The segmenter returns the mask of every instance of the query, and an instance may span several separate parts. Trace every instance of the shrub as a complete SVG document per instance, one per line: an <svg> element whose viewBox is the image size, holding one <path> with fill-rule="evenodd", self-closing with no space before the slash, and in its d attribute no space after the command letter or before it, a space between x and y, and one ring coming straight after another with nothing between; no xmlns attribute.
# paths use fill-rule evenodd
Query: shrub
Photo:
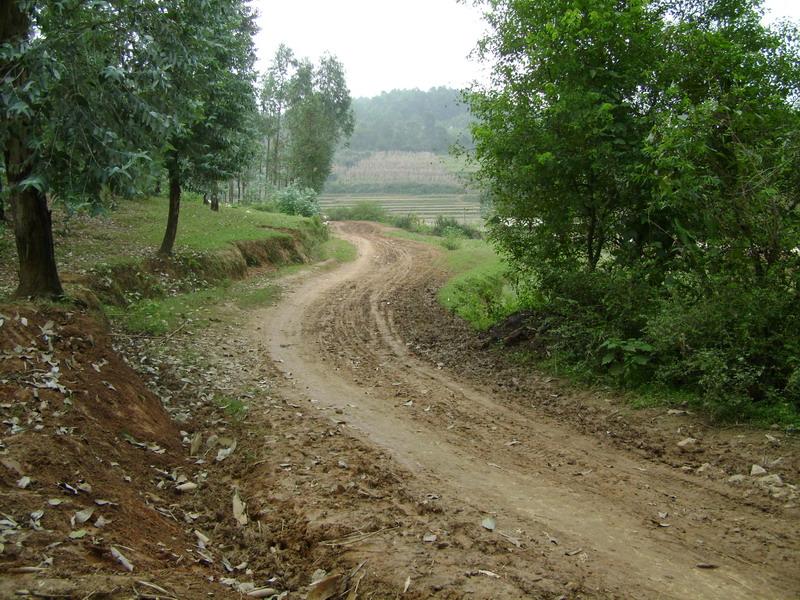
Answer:
<svg viewBox="0 0 800 600"><path fill-rule="evenodd" d="M438 215L431 231L433 235L444 237L450 232L455 230L459 231L462 237L470 239L480 239L482 236L480 230L473 226L460 222L453 218Z"/></svg>
<svg viewBox="0 0 800 600"><path fill-rule="evenodd" d="M316 191L310 188L301 188L295 184L290 185L274 193L272 197L272 201L279 211L286 214L309 217L321 214Z"/></svg>
<svg viewBox="0 0 800 600"><path fill-rule="evenodd" d="M414 214L406 214L408 215L394 216L391 220L391 224L395 227L416 233L427 234L431 234L431 229L421 218Z"/></svg>
<svg viewBox="0 0 800 600"><path fill-rule="evenodd" d="M388 217L387 212L380 204L370 201L363 201L348 207L335 207L328 209L326 215L328 219L336 221L354 220L363 221L388 222Z"/></svg>

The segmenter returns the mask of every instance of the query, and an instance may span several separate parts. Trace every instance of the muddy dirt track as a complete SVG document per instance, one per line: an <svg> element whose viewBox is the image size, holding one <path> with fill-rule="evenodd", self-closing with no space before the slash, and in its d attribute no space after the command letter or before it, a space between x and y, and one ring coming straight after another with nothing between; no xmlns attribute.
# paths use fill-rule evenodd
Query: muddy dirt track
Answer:
<svg viewBox="0 0 800 600"><path fill-rule="evenodd" d="M750 599L755 598L796 598L800 592L798 521L793 505L752 498L725 478L704 476L585 430L539 406L535 396L518 391L541 387L539 376L530 373L530 382L497 381L489 371L469 368L475 357L465 357L460 369L422 357L413 332L437 324L430 304L421 303L419 294L431 294L443 276L435 265L436 247L383 236L378 226L354 223L337 226L338 234L358 246L359 259L333 271L299 280L278 307L258 313L251 329L283 373L285 393L299 402L310 402L336 421L345 422L361 440L384 450L412 475L410 485L436 499L445 539L448 514L456 522L472 511L491 518L496 530L482 529L480 520L464 536L476 539L490 534L508 548L508 554L487 563L493 568L469 580L482 582L467 589L450 589L451 597L537 598L535 582L552 574L573 582L581 597ZM442 546L436 571L465 570L456 548ZM393 546L373 542L373 563L383 551L387 570L396 567ZM415 587L426 598L424 577Z"/></svg>

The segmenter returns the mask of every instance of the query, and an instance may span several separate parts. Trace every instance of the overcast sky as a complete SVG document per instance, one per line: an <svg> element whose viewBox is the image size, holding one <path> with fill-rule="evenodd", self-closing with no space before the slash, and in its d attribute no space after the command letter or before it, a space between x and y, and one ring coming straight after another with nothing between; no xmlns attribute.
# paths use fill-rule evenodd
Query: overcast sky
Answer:
<svg viewBox="0 0 800 600"><path fill-rule="evenodd" d="M467 58L485 29L478 9L450 0L252 0L252 5L258 10L260 31L256 39L259 56L259 69L263 71L267 67L279 44L286 43L297 55L315 60L326 51L336 55L345 67L352 96L373 96L392 89L415 88L426 89L437 86L463 87L480 75L479 66ZM766 0L765 5L773 16L788 16L800 21L800 0Z"/></svg>

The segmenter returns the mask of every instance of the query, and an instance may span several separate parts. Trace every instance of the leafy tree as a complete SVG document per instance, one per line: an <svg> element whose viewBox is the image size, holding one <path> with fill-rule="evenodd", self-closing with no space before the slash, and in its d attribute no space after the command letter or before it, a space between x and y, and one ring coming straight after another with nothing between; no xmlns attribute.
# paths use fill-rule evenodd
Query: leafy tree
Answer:
<svg viewBox="0 0 800 600"><path fill-rule="evenodd" d="M0 128L19 263L18 296L58 297L63 294L55 262L48 195L68 201L78 198L97 198L102 187L125 189L136 169L147 159L137 148L137 135L147 130L147 126L130 127L131 122L148 113L136 98L134 81L126 76L134 64L135 33L127 26L136 13L132 1L96 2L65 0L60 2L4 1L0 7L0 109L3 115ZM151 69L137 71L138 84L152 84L158 73ZM158 118L149 117L152 126Z"/></svg>
<svg viewBox="0 0 800 600"><path fill-rule="evenodd" d="M800 260L800 199L798 192L800 109L800 35L789 23L773 30L762 24L759 0L632 0L628 1L486 0L492 32L479 46L484 57L494 61L493 83L468 95L478 122L473 128L479 169L477 175L493 203L492 235L528 287L528 300L555 350L575 363L633 382L652 379L697 390L712 404L737 413L752 399L800 406Z"/></svg>
<svg viewBox="0 0 800 600"><path fill-rule="evenodd" d="M287 115L287 127L290 139L287 160L287 172L290 180L320 192L330 172L336 147L343 138L349 137L353 129L353 117L350 97L341 63L332 56L324 56L316 69L308 60L300 63L292 83L292 103Z"/></svg>
<svg viewBox="0 0 800 600"><path fill-rule="evenodd" d="M268 169L269 179L274 187L283 187L293 182L320 191L331 169L333 155L338 144L352 133L353 123L350 94L346 83L343 65L333 56L324 56L317 67L308 59L298 60L287 46L281 45L270 68L264 77L261 94L262 127L266 134L264 144L266 153L272 157Z"/></svg>
<svg viewBox="0 0 800 600"><path fill-rule="evenodd" d="M297 61L292 50L282 43L278 49L269 68L264 77L261 93L261 109L264 120L265 136L265 151L268 158L267 165L268 178L274 185L278 186L281 180L280 163L280 156L282 129L282 121L290 99L290 90L291 80L297 65Z"/></svg>
<svg viewBox="0 0 800 600"><path fill-rule="evenodd" d="M482 122L473 129L480 168L479 178L493 190L497 217L493 234L518 260L533 262L542 260L575 269L578 263L593 271L603 253L614 240L613 222L636 203L638 193L625 175L642 160L641 141L648 129L645 115L649 107L641 92L657 57L658 18L643 0L620 3L614 0L582 0L566 5L559 1L506 0L489 2L494 10L489 20L498 33L483 43L483 52L497 57L493 90L470 95L473 112Z"/></svg>
<svg viewBox="0 0 800 600"><path fill-rule="evenodd" d="M173 124L163 154L169 182L169 210L166 230L158 253L166 257L172 253L177 233L182 186L187 178L211 182L229 178L238 171L236 164L255 132L252 126L252 118L256 110L254 90L254 54L252 36L255 30L252 14L244 0L206 0L202 1L174 0L165 6L165 20L168 25L156 31L151 52L175 57L169 74L172 93L168 96L157 94L149 100L172 119Z"/></svg>

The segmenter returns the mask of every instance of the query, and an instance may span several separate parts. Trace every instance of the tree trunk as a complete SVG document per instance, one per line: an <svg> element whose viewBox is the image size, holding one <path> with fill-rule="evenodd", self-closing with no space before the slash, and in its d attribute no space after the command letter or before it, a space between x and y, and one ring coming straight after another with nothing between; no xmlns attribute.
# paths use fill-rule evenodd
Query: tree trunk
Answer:
<svg viewBox="0 0 800 600"><path fill-rule="evenodd" d="M19 285L15 293L16 297L59 298L64 295L55 260L51 216L45 193L29 185L24 190L19 185L33 174L33 155L27 144L31 136L29 121L22 116L9 121L3 151L9 188L19 266ZM31 27L29 12L20 8L20 2L2 1L0 5L0 45L18 43L29 36ZM23 86L29 76L23 69L15 74L16 85ZM0 64L0 77L6 77L9 64Z"/></svg>
<svg viewBox="0 0 800 600"><path fill-rule="evenodd" d="M172 255L177 232L180 208L181 188L180 171L177 154L172 152L168 159L167 163L169 186L169 210L166 231L160 248L158 254L164 257Z"/></svg>
<svg viewBox="0 0 800 600"><path fill-rule="evenodd" d="M4 223L6 219L5 210L5 203L3 195L2 184L2 178L0 178L0 223Z"/></svg>
<svg viewBox="0 0 800 600"><path fill-rule="evenodd" d="M228 201L230 205L233 205L234 191L234 183L232 179L230 179L228 185Z"/></svg>

